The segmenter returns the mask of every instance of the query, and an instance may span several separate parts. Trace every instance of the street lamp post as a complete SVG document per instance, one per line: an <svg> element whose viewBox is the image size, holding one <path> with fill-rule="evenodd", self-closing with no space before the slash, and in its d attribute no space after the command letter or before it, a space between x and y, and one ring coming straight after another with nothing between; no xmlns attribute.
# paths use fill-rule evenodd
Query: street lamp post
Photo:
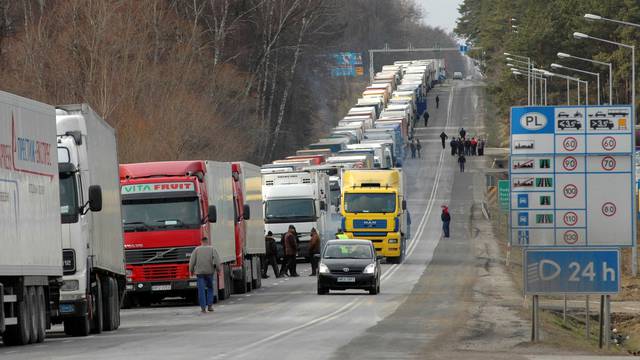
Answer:
<svg viewBox="0 0 640 360"><path fill-rule="evenodd" d="M564 69L591 75L596 76L597 80L597 101L598 105L601 105L600 94L600 74L598 73L583 70L565 66L560 64L554 63L553 62L550 66L553 68L560 69Z"/></svg>
<svg viewBox="0 0 640 360"><path fill-rule="evenodd" d="M504 55L507 56L507 60L512 61L520 61L518 62L522 61L520 60L511 59L511 57L521 59L526 59L527 66L528 88L528 105L531 105L532 100L531 93L531 72L530 68L532 67L532 63L530 57L523 56L509 53L505 51Z"/></svg>
<svg viewBox="0 0 640 360"><path fill-rule="evenodd" d="M558 52L557 55L560 58L569 58L576 59L592 63L601 65L608 66L609 70L609 105L613 105L612 96L613 79L612 74L612 63L610 63L584 58L571 55L566 53Z"/></svg>
<svg viewBox="0 0 640 360"><path fill-rule="evenodd" d="M542 72L545 76L552 77L556 77L567 80L567 105L570 105L570 88L569 81L576 81L576 82L578 86L578 104L580 104L580 82L586 82L578 78L565 75L551 72L546 70L542 70Z"/></svg>
<svg viewBox="0 0 640 360"><path fill-rule="evenodd" d="M545 85L547 80L539 73L543 70L530 67L525 68L524 65L520 65L512 63L507 63L507 66L511 69L514 74L519 75L526 75L521 72L523 71L527 71L527 76L535 83L536 80L544 81ZM540 104L542 104L543 98L546 104L546 87L540 86L541 91L540 96ZM533 101L533 105L535 105L535 101ZM527 104L532 106L532 103ZM515 59L509 59L513 61ZM516 60L515 62L520 62ZM531 73L531 76L528 74Z"/></svg>

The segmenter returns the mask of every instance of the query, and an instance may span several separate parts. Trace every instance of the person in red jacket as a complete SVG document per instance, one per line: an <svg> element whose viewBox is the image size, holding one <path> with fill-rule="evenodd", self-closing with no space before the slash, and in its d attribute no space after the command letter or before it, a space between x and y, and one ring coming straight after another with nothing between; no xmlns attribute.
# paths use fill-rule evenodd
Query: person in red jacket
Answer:
<svg viewBox="0 0 640 360"><path fill-rule="evenodd" d="M446 205L442 205L441 207L442 209L441 218L443 225L444 238L449 238L450 232L450 227L451 215L450 215L448 207Z"/></svg>

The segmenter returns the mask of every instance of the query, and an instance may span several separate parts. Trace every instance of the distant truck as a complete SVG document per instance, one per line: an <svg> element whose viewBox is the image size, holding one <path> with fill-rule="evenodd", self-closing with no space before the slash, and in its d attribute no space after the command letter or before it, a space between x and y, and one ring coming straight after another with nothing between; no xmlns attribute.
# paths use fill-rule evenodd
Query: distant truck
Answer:
<svg viewBox="0 0 640 360"><path fill-rule="evenodd" d="M234 206L232 168L228 163L198 160L139 163L120 165L120 177L123 215L122 222L124 227L127 280L126 304L146 306L167 297L181 296L193 302L197 301L197 280L190 277L188 265L191 254L204 236L208 238L221 257L222 271L218 276L218 298L222 300L230 297L233 291L232 265L236 262L235 238L235 224L238 219Z"/></svg>
<svg viewBox="0 0 640 360"><path fill-rule="evenodd" d="M232 274L234 282L233 288L235 293L244 293L261 287L261 255L265 255L264 226L262 200L262 188L260 167L246 162L235 162L230 164L232 171L233 194L236 212L235 231L235 261L232 265Z"/></svg>
<svg viewBox="0 0 640 360"><path fill-rule="evenodd" d="M119 189L116 138L114 129L110 126L86 104L58 106L56 112L57 148L60 183L60 211L62 227L63 284L61 290L59 317L54 317L54 322L63 322L66 335L85 336L91 332L98 333L118 329L120 322L120 305L125 285L123 238L121 218L121 203Z"/></svg>
<svg viewBox="0 0 640 360"><path fill-rule="evenodd" d="M283 250L280 242L282 234L286 233L289 225L294 225L300 239L298 257L307 257L309 253L308 248L311 229L315 227L323 241L334 235L336 229L327 229L330 216L329 208L330 194L329 177L326 173L318 171L298 171L297 172L262 174L262 190L264 205L264 214L265 232L272 231L277 242L279 256L283 256Z"/></svg>
<svg viewBox="0 0 640 360"><path fill-rule="evenodd" d="M372 240L378 254L386 257L389 262L399 263L403 260L406 250L406 241L405 234L408 229L405 218L406 204L404 197L402 172L398 169L382 170L361 170L349 169L342 172L342 194L341 198L342 230L350 238Z"/></svg>
<svg viewBox="0 0 640 360"><path fill-rule="evenodd" d="M59 300L59 289L62 284L62 244L61 237L58 166L56 149L55 109L51 106L4 92L0 92L0 177L0 229L1 233L0 248L0 334L5 345L20 345L43 342L46 329L50 328L50 319L58 314Z"/></svg>

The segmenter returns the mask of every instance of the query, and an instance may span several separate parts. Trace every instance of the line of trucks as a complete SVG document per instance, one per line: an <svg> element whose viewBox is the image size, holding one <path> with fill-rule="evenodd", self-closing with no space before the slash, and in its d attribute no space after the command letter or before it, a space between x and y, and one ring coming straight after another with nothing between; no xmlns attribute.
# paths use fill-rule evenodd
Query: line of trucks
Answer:
<svg viewBox="0 0 640 360"><path fill-rule="evenodd" d="M389 262L401 262L405 254L408 231L403 186L402 168L406 147L412 139L415 122L423 116L427 106L426 94L434 85L445 78L445 64L443 58L411 61L400 61L382 67L382 71L375 74L373 82L365 89L356 103L331 131L329 135L287 157L262 166L262 189L265 206L265 231L272 231L278 243L279 252L282 252L281 240L289 225L294 225L300 241L298 257L309 257L308 246L311 228L315 228L320 234L322 246L340 232L352 238L371 240L379 254L386 257Z"/></svg>
<svg viewBox="0 0 640 360"><path fill-rule="evenodd" d="M265 252L264 234L271 230L278 240L291 223L296 227L300 241L300 257L307 257L310 229L316 227L325 243L338 230L353 238L371 239L378 251L392 261L401 261L405 248L406 217L401 168L406 144L412 136L414 122L426 109L426 93L444 74L443 59L397 62L383 67L355 105L328 136L289 157L260 167L244 162L220 162L205 160L118 164L115 130L86 104L53 106L0 91L0 335L5 346L43 342L47 328L62 323L66 334L76 336L115 330L120 326L120 307L148 305L168 297L181 297L196 302L196 280L187 272L191 253L204 237L209 238L221 257L222 269L218 276L217 300L223 300L235 293L244 293L261 286L261 257Z"/></svg>

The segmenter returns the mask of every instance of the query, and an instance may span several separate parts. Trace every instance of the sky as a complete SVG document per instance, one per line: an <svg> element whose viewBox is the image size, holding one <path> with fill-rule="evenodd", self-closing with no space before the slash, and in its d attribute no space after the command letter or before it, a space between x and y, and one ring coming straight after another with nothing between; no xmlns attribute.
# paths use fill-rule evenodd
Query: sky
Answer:
<svg viewBox="0 0 640 360"><path fill-rule="evenodd" d="M416 0L417 3L421 5L425 15L424 22L430 26L443 28L448 33L454 29L456 20L459 16L457 8L459 4L463 2L463 0Z"/></svg>

